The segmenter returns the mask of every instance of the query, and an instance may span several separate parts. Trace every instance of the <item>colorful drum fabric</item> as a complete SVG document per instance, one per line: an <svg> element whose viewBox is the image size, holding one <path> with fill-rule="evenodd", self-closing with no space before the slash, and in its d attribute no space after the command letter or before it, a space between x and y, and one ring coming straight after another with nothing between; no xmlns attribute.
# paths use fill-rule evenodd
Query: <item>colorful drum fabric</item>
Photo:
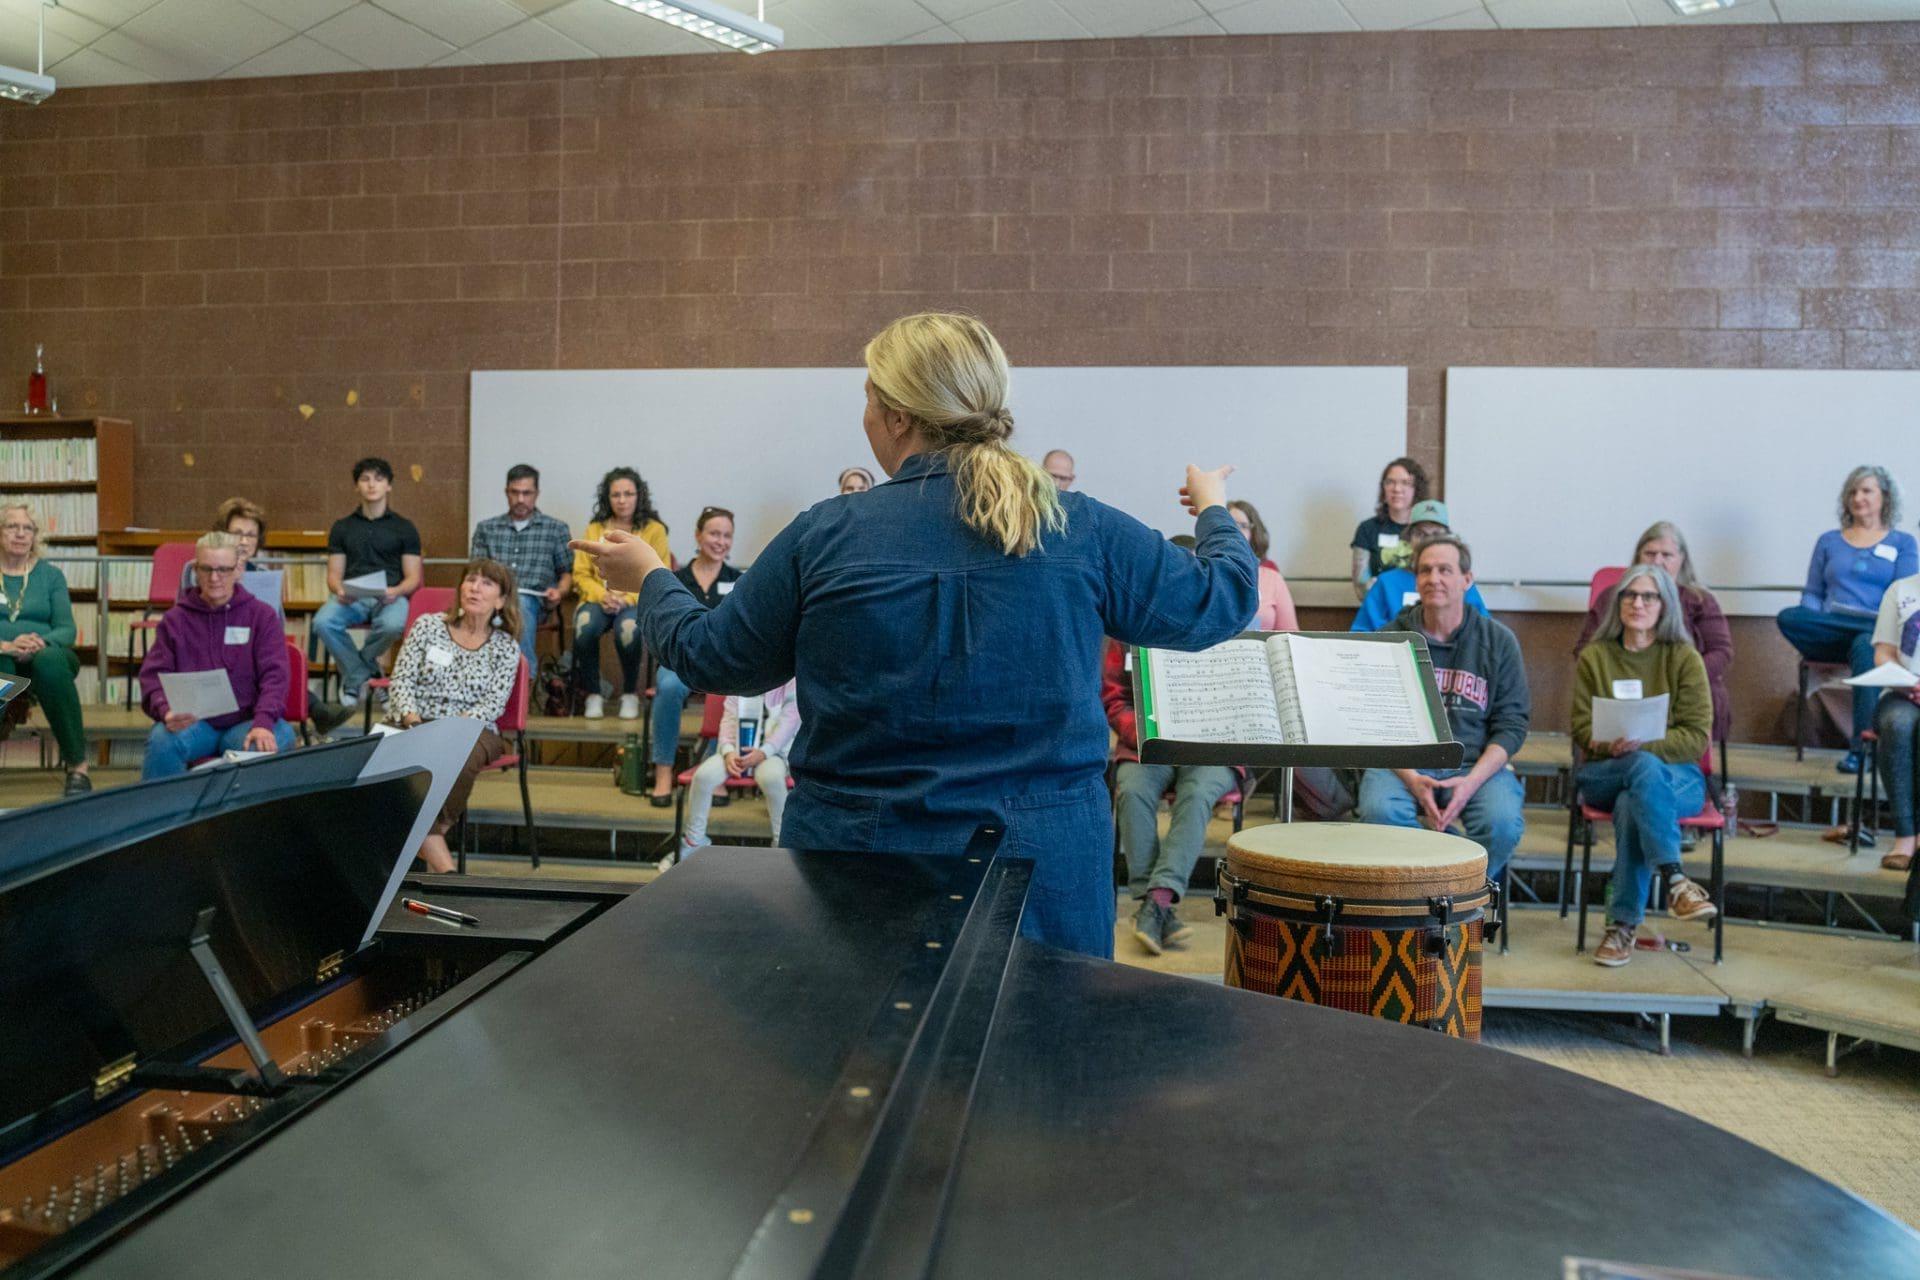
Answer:
<svg viewBox="0 0 1920 1280"><path fill-rule="evenodd" d="M1225 982L1229 985L1433 1029L1474 1041L1480 1039L1483 912L1490 896L1484 851L1470 840L1425 830L1342 823L1273 824L1245 830L1231 837L1216 895L1216 909L1228 918Z"/></svg>

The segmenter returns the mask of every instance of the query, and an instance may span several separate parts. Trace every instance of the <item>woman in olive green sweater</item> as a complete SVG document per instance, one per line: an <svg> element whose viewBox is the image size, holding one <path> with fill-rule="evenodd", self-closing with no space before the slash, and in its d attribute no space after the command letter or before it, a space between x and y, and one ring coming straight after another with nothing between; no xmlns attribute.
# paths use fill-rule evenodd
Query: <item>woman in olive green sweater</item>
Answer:
<svg viewBox="0 0 1920 1280"><path fill-rule="evenodd" d="M0 507L0 673L24 675L31 683L31 690L52 728L66 772L65 795L90 791L80 699L73 681L81 663L73 650L76 634L67 583L59 569L38 559L39 529L31 510L23 504Z"/></svg>
<svg viewBox="0 0 1920 1280"><path fill-rule="evenodd" d="M1699 812L1706 800L1706 779L1700 763L1707 749L1712 720L1711 696L1703 660L1686 633L1678 592L1668 573L1654 564L1630 567L1604 605L1603 620L1593 640L1579 653L1571 718L1573 738L1586 755L1575 776L1582 801L1611 811L1616 847L1605 936L1595 955L1596 963L1614 968L1631 960L1635 933L1644 916L1651 876L1657 871L1667 883L1670 915L1681 920L1709 920L1718 913L1710 894L1682 873L1679 820ZM1655 697L1669 695L1666 733L1655 741L1596 740L1593 731L1593 698L1634 699Z"/></svg>

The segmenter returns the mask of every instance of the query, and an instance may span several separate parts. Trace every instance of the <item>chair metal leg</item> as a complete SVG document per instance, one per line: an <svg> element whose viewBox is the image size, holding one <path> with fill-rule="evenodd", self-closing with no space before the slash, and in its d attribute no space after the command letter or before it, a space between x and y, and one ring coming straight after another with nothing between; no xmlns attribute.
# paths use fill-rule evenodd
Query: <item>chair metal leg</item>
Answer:
<svg viewBox="0 0 1920 1280"><path fill-rule="evenodd" d="M1711 897L1717 910L1713 923L1714 935L1714 962L1717 966L1722 961L1725 917L1724 829L1712 832Z"/></svg>
<svg viewBox="0 0 1920 1280"><path fill-rule="evenodd" d="M684 812L686 797L691 788L691 782L686 786L679 786L676 778L675 793L675 815L670 848L676 857L679 855L684 831Z"/></svg>
<svg viewBox="0 0 1920 1280"><path fill-rule="evenodd" d="M1242 830L1244 813L1244 792L1243 798L1236 801L1232 807L1232 829L1234 833L1238 833Z"/></svg>
<svg viewBox="0 0 1920 1280"><path fill-rule="evenodd" d="M1576 829L1581 820L1577 807L1577 792L1574 798L1574 805L1569 811L1565 856L1559 886L1559 918L1566 919L1570 903Z"/></svg>
<svg viewBox="0 0 1920 1280"><path fill-rule="evenodd" d="M1500 954L1504 955L1509 953L1513 923L1512 908L1512 868L1510 864L1503 868L1499 881L1500 927Z"/></svg>
<svg viewBox="0 0 1920 1280"><path fill-rule="evenodd" d="M467 871L467 851L468 829L467 818L463 812L456 827L455 833L456 839L456 869L458 874L465 875Z"/></svg>
<svg viewBox="0 0 1920 1280"><path fill-rule="evenodd" d="M1576 887L1575 895L1578 900L1577 912L1578 916L1576 954L1584 953L1586 932L1587 908L1584 897L1584 884L1590 873L1590 863L1593 844L1593 824L1588 822L1585 826L1580 874Z"/></svg>
<svg viewBox="0 0 1920 1280"><path fill-rule="evenodd" d="M1798 695L1795 706L1794 737L1796 752L1796 760L1804 760L1805 740L1804 727L1805 721L1809 671L1806 661L1802 657L1797 666L1797 681Z"/></svg>
<svg viewBox="0 0 1920 1280"><path fill-rule="evenodd" d="M518 765L519 786L522 802L524 823L527 836L531 868L537 870L541 867L537 839L537 833L532 814L529 789L527 758L522 744Z"/></svg>

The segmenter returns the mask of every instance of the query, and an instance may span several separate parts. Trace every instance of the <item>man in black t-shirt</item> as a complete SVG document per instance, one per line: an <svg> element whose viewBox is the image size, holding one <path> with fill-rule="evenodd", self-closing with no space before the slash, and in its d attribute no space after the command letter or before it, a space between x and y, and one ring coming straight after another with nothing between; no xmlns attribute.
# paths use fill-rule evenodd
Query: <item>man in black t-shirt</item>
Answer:
<svg viewBox="0 0 1920 1280"><path fill-rule="evenodd" d="M355 511L333 523L329 533L327 575L330 598L314 616L314 629L341 669L341 703L350 707L357 704L366 681L377 674L377 662L404 633L408 612L408 598L421 583L423 562L420 538L413 523L387 509L393 474L389 462L376 456L355 462L352 475L361 500ZM357 647L347 628L369 626L365 640Z"/></svg>

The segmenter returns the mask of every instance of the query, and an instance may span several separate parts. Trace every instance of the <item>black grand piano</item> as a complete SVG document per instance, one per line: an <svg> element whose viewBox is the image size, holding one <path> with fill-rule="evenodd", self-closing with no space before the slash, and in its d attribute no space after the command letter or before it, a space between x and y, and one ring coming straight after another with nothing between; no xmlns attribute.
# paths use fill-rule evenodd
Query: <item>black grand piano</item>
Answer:
<svg viewBox="0 0 1920 1280"><path fill-rule="evenodd" d="M395 877L431 782L421 769L377 770L354 742L0 817L0 1276L173 1277L1073 1277L1606 1277L1692 1272L1801 1279L1920 1276L1920 1238L1872 1206L1735 1137L1587 1079L1435 1034L1060 953L1017 937L1029 866L995 856L991 830L964 859L712 848L637 892L580 882ZM457 907L480 922L456 927L393 908L394 889Z"/></svg>

